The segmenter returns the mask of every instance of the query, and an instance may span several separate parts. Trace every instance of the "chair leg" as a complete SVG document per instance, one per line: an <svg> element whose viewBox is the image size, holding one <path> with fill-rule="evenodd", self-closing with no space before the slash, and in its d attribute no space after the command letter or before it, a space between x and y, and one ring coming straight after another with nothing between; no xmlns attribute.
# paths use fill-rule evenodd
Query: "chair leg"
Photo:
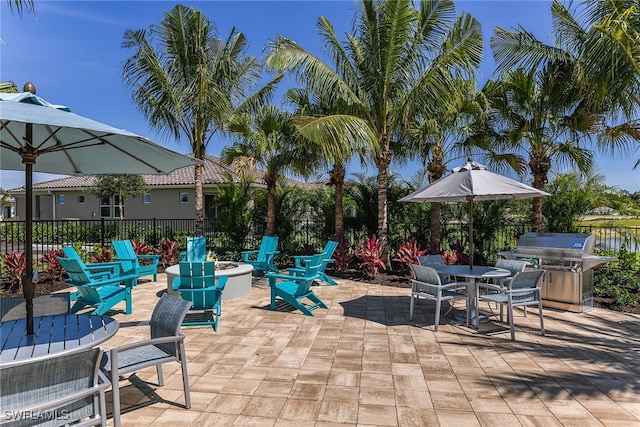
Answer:
<svg viewBox="0 0 640 427"><path fill-rule="evenodd" d="M162 365L160 364L156 365L156 366L158 381L158 385L160 386L164 386L164 381L162 369Z"/></svg>
<svg viewBox="0 0 640 427"><path fill-rule="evenodd" d="M540 300L538 308L539 312L540 321L541 335L544 336L545 334L544 325L543 312L542 301Z"/></svg>
<svg viewBox="0 0 640 427"><path fill-rule="evenodd" d="M437 332L439 327L440 314L441 304L441 300L439 297L436 301L435 319L434 326L434 331Z"/></svg>
<svg viewBox="0 0 640 427"><path fill-rule="evenodd" d="M121 410L120 401L119 378L118 368L118 357L117 352L113 351L110 353L111 371L111 378L110 378L112 389L112 407L113 411L114 427L120 427L121 425L120 414Z"/></svg>
<svg viewBox="0 0 640 427"><path fill-rule="evenodd" d="M412 294L410 297L410 309L409 320L411 320L413 319L414 307L414 301L417 297Z"/></svg>
<svg viewBox="0 0 640 427"><path fill-rule="evenodd" d="M186 409L191 408L191 402L190 395L189 382L187 368L186 352L185 351L184 342L181 341L179 345L180 349L180 362L182 366L183 385L185 397L185 403Z"/></svg>
<svg viewBox="0 0 640 427"><path fill-rule="evenodd" d="M514 318L513 308L510 304L508 307L508 313L507 313L510 326L511 334L511 340L515 342L515 339Z"/></svg>

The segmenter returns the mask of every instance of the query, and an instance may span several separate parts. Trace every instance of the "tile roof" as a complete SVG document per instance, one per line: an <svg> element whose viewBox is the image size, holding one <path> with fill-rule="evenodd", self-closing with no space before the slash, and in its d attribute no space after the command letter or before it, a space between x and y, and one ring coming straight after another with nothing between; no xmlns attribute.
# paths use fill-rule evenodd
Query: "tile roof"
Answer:
<svg viewBox="0 0 640 427"><path fill-rule="evenodd" d="M147 186L151 187L160 186L186 186L194 184L194 171L192 167L186 167L174 171L165 175L142 175ZM220 183L227 181L226 177L229 173L236 180L240 179L238 174L234 172L233 168L222 163L220 157L210 156L205 156L203 174L203 183L205 186ZM67 189L84 188L92 185L98 177L89 175L87 176L73 176L56 179L33 184L33 190ZM7 190L9 192L24 192L24 186ZM260 175L256 181L257 184L265 185L264 181ZM289 180L289 184L301 183L294 180Z"/></svg>

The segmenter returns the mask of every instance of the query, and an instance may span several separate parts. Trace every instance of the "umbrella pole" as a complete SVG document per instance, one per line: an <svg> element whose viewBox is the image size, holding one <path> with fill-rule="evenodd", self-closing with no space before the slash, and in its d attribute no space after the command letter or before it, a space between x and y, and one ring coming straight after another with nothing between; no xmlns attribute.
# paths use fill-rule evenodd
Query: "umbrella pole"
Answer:
<svg viewBox="0 0 640 427"><path fill-rule="evenodd" d="M473 267L474 254L474 250L473 223L473 202L470 197L468 202L469 206L469 247L470 269L474 268Z"/></svg>
<svg viewBox="0 0 640 427"><path fill-rule="evenodd" d="M26 311L27 335L33 335L34 331L33 324L33 299L35 295L35 288L32 277L33 273L33 247L32 249L33 233L32 227L33 203L32 196L33 166L36 156L32 153L27 154L23 154L23 162L25 165L25 193L26 197L25 202L25 213L26 217L25 224L25 257L26 259L25 272L22 279L23 293L25 299ZM26 133L25 137L28 149L32 148L31 144L32 138L32 123L26 124Z"/></svg>

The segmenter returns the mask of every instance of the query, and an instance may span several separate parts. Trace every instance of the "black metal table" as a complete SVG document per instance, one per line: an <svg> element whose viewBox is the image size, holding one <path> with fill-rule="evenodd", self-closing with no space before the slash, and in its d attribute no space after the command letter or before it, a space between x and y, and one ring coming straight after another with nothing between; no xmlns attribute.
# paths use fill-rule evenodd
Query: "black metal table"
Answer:
<svg viewBox="0 0 640 427"><path fill-rule="evenodd" d="M67 314L61 315L34 317L34 335L26 335L26 319L23 318L0 323L0 366L8 366L20 363L28 359L44 358L63 353L69 353L93 347L105 341L114 335L120 327L115 319L109 317L89 314Z"/></svg>

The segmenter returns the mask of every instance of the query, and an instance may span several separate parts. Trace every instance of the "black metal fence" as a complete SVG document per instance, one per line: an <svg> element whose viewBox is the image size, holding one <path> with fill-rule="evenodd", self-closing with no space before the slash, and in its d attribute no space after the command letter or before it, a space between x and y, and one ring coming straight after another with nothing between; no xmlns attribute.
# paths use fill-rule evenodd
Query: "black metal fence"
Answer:
<svg viewBox="0 0 640 427"><path fill-rule="evenodd" d="M77 220L33 221L34 258L50 249L72 244L80 244L91 249L94 245L109 246L113 239L140 239L153 246L157 246L163 237L183 243L187 236L195 235L195 219L158 219L154 218L139 220ZM640 252L640 227L623 227L581 226L578 231L595 235L597 248L609 251L618 251L624 244L628 252ZM308 220L302 220L294 229L293 236L281 236L281 243L286 240L287 250L292 251L307 247L321 248L330 236L321 235L323 228ZM476 243L478 251L485 253L495 253L515 247L517 240L522 234L532 230L529 224L503 224L496 236L488 241L481 241ZM23 251L25 224L24 220L0 222L0 252ZM449 223L442 224L442 241L445 247L451 242L458 240L464 244L467 240L467 224L462 222ZM230 237L222 232L215 232L212 222L205 220L204 228L208 241L208 246L215 248L228 248L232 246ZM244 248L235 248L237 251L258 246L264 230L252 229L246 239ZM362 230L351 229L346 231L345 236L347 243L351 245L363 243L365 234ZM396 241L406 241L413 235L412 230L407 229L396 235ZM391 247L392 252L398 247Z"/></svg>

